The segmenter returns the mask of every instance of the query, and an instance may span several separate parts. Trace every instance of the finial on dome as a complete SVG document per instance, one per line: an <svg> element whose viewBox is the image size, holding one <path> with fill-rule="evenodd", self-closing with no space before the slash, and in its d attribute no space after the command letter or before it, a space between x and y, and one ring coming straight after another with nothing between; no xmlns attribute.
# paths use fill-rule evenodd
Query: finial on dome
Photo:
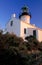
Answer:
<svg viewBox="0 0 42 65"><path fill-rule="evenodd" d="M28 12L29 8L25 5L21 8L22 12Z"/></svg>

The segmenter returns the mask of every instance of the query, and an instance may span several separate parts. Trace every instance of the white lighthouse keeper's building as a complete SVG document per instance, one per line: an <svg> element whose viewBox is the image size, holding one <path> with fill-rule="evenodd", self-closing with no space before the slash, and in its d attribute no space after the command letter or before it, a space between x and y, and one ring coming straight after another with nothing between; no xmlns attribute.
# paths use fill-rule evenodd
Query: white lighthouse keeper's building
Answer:
<svg viewBox="0 0 42 65"><path fill-rule="evenodd" d="M30 21L31 15L29 11L29 8L26 6L25 6L21 8L21 12L19 16L19 19L16 18L14 13L13 15L12 15L9 21L6 25L6 31L12 34L16 34L18 36L23 38L24 40L26 36L28 36L32 35L36 37L38 39L36 40L42 41L42 29L39 28L34 25L30 24Z"/></svg>

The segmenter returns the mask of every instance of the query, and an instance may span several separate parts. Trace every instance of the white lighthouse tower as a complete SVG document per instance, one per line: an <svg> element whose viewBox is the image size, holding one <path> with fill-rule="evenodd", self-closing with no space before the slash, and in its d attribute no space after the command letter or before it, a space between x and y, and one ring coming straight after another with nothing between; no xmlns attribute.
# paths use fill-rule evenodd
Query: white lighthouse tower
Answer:
<svg viewBox="0 0 42 65"><path fill-rule="evenodd" d="M30 15L29 8L26 6L25 6L21 8L21 14L19 16L20 19L25 22L30 23L31 13Z"/></svg>

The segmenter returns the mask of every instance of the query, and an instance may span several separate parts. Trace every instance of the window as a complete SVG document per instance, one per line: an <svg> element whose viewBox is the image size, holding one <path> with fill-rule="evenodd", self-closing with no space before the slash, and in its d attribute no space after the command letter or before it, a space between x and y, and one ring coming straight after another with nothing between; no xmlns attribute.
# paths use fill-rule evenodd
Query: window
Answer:
<svg viewBox="0 0 42 65"><path fill-rule="evenodd" d="M13 21L11 21L11 27L13 25Z"/></svg>
<svg viewBox="0 0 42 65"><path fill-rule="evenodd" d="M24 28L24 34L26 34L26 28Z"/></svg>
<svg viewBox="0 0 42 65"><path fill-rule="evenodd" d="M33 35L36 39L36 30L33 30Z"/></svg>

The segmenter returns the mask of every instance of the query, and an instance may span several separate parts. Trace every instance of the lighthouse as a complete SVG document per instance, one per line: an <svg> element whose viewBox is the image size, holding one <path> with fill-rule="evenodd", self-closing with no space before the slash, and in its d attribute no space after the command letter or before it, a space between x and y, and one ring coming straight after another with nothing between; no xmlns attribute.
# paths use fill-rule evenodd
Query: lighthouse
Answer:
<svg viewBox="0 0 42 65"><path fill-rule="evenodd" d="M28 7L27 6L23 6L21 9L21 13L20 11L21 15L20 13L19 18L20 19L25 22L30 23L30 21L31 15Z"/></svg>
<svg viewBox="0 0 42 65"><path fill-rule="evenodd" d="M25 40L26 37L31 35L35 37L35 38L41 42L42 40L42 29L39 28L33 24L30 23L31 16L29 8L27 6L23 6L21 9L19 16L19 19L18 17L17 19L15 14L12 14L12 15L7 24L6 23L6 27L5 31L11 34L14 34L18 36L19 37L23 38Z"/></svg>

